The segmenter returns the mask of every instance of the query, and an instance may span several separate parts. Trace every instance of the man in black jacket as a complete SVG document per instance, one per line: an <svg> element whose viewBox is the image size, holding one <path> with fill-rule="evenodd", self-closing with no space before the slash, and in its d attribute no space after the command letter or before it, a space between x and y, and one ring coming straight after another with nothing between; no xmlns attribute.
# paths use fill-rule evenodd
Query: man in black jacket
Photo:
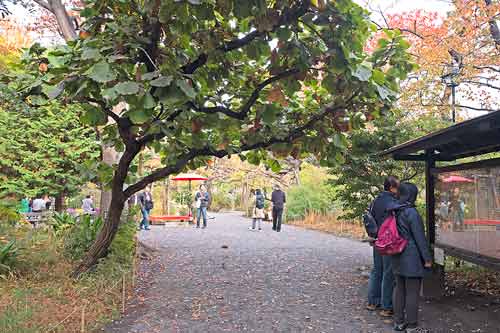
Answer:
<svg viewBox="0 0 500 333"><path fill-rule="evenodd" d="M286 197L284 192L280 189L279 185L275 185L272 194L271 199L273 206L272 210L273 224L273 230L279 232L281 231L282 218L285 202L286 204Z"/></svg>
<svg viewBox="0 0 500 333"><path fill-rule="evenodd" d="M379 312L381 316L388 317L392 316L393 312L392 295L393 295L394 277L392 272L391 257L380 255L374 247L373 254L374 263L369 282L368 291L368 304L367 309L373 311L380 307L383 311ZM388 216L388 207L394 207L397 203L397 196L399 184L398 178L393 176L388 176L384 182L384 191L379 194L372 204L371 212L376 221L379 228Z"/></svg>

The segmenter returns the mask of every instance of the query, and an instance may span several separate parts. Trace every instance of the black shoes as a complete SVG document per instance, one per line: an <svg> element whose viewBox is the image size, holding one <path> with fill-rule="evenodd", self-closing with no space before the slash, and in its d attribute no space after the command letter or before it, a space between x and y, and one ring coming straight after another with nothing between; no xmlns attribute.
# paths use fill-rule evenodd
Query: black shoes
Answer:
<svg viewBox="0 0 500 333"><path fill-rule="evenodd" d="M394 326L394 330L397 331L406 331L407 325L408 324L395 324Z"/></svg>

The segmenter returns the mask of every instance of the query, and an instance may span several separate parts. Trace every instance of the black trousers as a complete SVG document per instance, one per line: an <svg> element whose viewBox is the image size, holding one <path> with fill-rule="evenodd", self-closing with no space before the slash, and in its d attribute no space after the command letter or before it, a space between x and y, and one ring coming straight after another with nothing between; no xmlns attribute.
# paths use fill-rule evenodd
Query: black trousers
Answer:
<svg viewBox="0 0 500 333"><path fill-rule="evenodd" d="M274 206L272 211L273 219L273 230L280 231L281 229L282 220L283 208L275 207Z"/></svg>
<svg viewBox="0 0 500 333"><path fill-rule="evenodd" d="M419 297L421 288L422 278L412 278L399 275L395 275L395 280L396 284L394 292L394 298L393 302L394 312L394 320L396 324L401 324L406 323L410 329L417 327L418 323ZM406 312L406 318L404 317Z"/></svg>

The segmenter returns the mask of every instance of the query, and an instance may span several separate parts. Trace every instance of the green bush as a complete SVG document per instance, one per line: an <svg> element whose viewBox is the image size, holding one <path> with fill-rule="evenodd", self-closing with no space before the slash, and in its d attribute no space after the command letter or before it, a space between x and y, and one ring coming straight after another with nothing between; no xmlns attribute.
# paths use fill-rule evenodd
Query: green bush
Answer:
<svg viewBox="0 0 500 333"><path fill-rule="evenodd" d="M7 223L11 225L15 225L20 219L20 215L17 211L16 206L16 204L10 201L5 201L1 203L0 204L0 223Z"/></svg>
<svg viewBox="0 0 500 333"><path fill-rule="evenodd" d="M80 259L90 247L94 241L103 224L103 219L100 217L94 217L87 215L80 216L80 221L76 222L71 228L67 229L67 231L63 241L64 245L64 251L71 259L76 260Z"/></svg>
<svg viewBox="0 0 500 333"><path fill-rule="evenodd" d="M70 214L65 212L61 213L55 212L54 213L48 223L52 228L55 234L58 235L63 232L67 229L70 228L75 225L76 221L76 218Z"/></svg>
<svg viewBox="0 0 500 333"><path fill-rule="evenodd" d="M287 192L287 201L286 218L292 220L297 220L305 218L310 213L325 214L335 212L339 203L335 199L336 188L328 183L329 178L325 170L305 163L300 173L301 185L292 186Z"/></svg>
<svg viewBox="0 0 500 333"><path fill-rule="evenodd" d="M18 251L18 249L15 244L15 240L11 241L5 245L0 247L0 274L2 274L10 272L15 264Z"/></svg>

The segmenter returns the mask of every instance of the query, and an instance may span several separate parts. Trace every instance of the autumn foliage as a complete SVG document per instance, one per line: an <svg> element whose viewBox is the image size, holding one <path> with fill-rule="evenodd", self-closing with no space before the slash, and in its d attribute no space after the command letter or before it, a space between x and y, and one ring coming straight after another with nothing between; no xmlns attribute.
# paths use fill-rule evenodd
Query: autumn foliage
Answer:
<svg viewBox="0 0 500 333"><path fill-rule="evenodd" d="M456 0L454 4L454 9L446 15L421 10L385 15L385 25L390 29L400 29L411 44L410 52L415 62L419 65L419 69L407 80L400 103L401 108L414 113L427 112L440 112L445 115L449 114L451 88L446 86L442 81L442 76L451 70L451 64L455 63L459 71L454 83L458 84L457 93L457 104L465 110L496 110L500 107L500 103L498 98L500 73L500 36L498 32L498 19L500 15L500 2L496 1L471 0Z"/></svg>

